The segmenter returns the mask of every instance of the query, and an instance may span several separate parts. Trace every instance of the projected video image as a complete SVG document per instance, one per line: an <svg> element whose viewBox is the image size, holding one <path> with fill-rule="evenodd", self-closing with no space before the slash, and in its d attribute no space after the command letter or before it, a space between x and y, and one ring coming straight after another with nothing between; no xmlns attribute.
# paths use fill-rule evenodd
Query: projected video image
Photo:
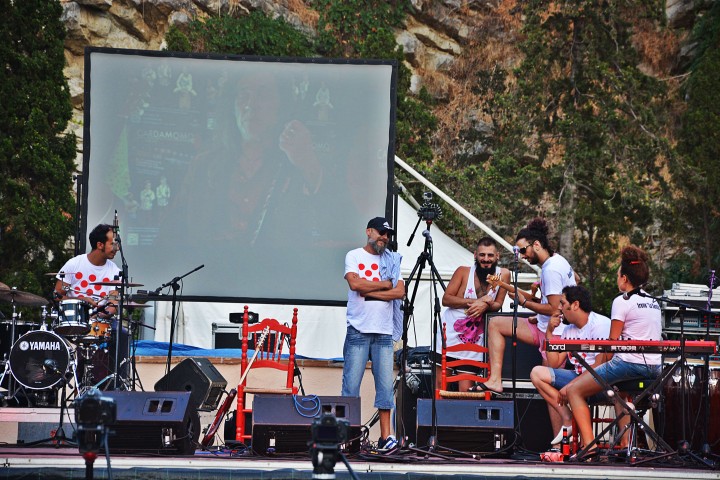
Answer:
<svg viewBox="0 0 720 480"><path fill-rule="evenodd" d="M364 244L364 228L369 218L386 213L392 133L394 67L389 64L310 63L179 57L99 50L88 52L89 71L85 139L86 224L90 229L99 222L111 223L116 209L120 218L123 245L133 279L153 288L204 263L205 267L185 280L184 296L247 298L295 298L323 301L343 301L347 292L342 275L345 251Z"/></svg>

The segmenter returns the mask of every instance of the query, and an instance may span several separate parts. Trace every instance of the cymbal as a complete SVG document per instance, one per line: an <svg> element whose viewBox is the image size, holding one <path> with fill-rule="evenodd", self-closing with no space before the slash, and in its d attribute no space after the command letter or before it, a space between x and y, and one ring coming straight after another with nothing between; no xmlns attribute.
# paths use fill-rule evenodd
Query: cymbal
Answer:
<svg viewBox="0 0 720 480"><path fill-rule="evenodd" d="M1 282L0 283L0 291L5 290L10 290L10 287L7 285Z"/></svg>
<svg viewBox="0 0 720 480"><path fill-rule="evenodd" d="M46 276L50 276L54 277L58 275L73 275L77 272L67 272L61 271L59 272L51 272L43 274Z"/></svg>
<svg viewBox="0 0 720 480"><path fill-rule="evenodd" d="M119 287L120 286L124 283L120 280L110 280L112 281L96 282L91 282L90 285L113 286ZM130 282L125 284L125 286L130 287L135 287L144 286L144 284L136 283L130 283Z"/></svg>
<svg viewBox="0 0 720 480"><path fill-rule="evenodd" d="M0 289L0 301L12 302L18 305L23 306L37 307L45 305L49 303L48 300L43 297L27 292L20 291L16 289L11 289Z"/></svg>

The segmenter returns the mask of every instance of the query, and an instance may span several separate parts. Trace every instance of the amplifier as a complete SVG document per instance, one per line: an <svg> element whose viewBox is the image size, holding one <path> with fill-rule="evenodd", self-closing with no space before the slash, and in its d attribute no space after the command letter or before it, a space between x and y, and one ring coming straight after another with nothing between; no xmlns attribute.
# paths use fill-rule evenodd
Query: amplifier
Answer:
<svg viewBox="0 0 720 480"><path fill-rule="evenodd" d="M673 333L678 333L683 329L686 333L697 334L706 332L709 324L709 329L712 334L720 334L720 288L715 288L711 293L707 285L680 283L674 283L671 289L664 291L664 297L669 300L676 301L693 308L687 308L682 314L682 326L679 306L666 302L662 302L663 312L664 330ZM694 308L706 310L709 296L711 297L710 314L702 313Z"/></svg>
<svg viewBox="0 0 720 480"><path fill-rule="evenodd" d="M259 455L274 453L298 453L309 452L308 443L311 439L311 426L315 417L323 413L332 413L338 419L347 420L351 426L347 436L351 440L345 449L352 452L358 452L360 447L361 408L360 397L318 396L319 408L312 408L317 405L310 401L301 402L303 396L281 395L265 395L259 394L254 396L252 408L252 450Z"/></svg>
<svg viewBox="0 0 720 480"><path fill-rule="evenodd" d="M709 329L711 334L716 334L720 333L720 310L711 310L711 314L692 310L686 310L681 316L678 308L665 308L663 312L664 328L665 332L678 333L683 330L687 333L700 334L705 333L709 324Z"/></svg>
<svg viewBox="0 0 720 480"><path fill-rule="evenodd" d="M242 349L242 338L241 334L242 328L242 324L232 323L213 323L212 324L212 349ZM266 341L266 347L271 349L274 344L276 335L275 333L271 333ZM254 351L254 339L252 334L248 340L248 348Z"/></svg>
<svg viewBox="0 0 720 480"><path fill-rule="evenodd" d="M437 444L462 451L491 453L503 449L512 437L514 428L514 407L512 401L443 399L435 401L436 409ZM432 399L417 399L417 446L426 446L432 433Z"/></svg>

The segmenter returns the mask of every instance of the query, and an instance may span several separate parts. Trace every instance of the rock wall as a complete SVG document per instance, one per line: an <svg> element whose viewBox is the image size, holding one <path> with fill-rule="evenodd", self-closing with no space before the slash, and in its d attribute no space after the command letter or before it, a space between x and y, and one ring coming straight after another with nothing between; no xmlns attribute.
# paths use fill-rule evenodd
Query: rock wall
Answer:
<svg viewBox="0 0 720 480"><path fill-rule="evenodd" d="M62 18L67 28L65 51L67 65L64 73L68 78L74 109L74 119L71 128L78 134L81 152L84 81L84 49L88 46L150 50L161 50L166 33L171 25L187 23L191 19L210 15L260 10L273 17L281 16L291 24L310 35L315 35L317 16L310 13L313 0L61 0L64 9ZM516 0L411 0L414 12L407 20L405 28L396 32L397 42L403 46L407 64L413 73L412 87L416 92L424 83L434 87L432 93L448 101L452 91L462 90L462 86L454 85L454 77L448 72L458 59L476 51L468 47L480 41L490 41L511 44L515 41L515 33L511 23L497 18L512 16ZM687 30L691 27L699 10L712 4L714 0L667 0L666 9L669 25L675 28ZM683 45L681 54L687 57L693 46Z"/></svg>

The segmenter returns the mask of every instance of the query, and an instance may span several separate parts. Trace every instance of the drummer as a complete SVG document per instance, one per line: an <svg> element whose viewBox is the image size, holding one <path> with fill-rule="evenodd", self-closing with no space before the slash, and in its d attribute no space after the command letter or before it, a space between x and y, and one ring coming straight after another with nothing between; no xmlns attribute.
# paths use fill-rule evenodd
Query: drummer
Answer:
<svg viewBox="0 0 720 480"><path fill-rule="evenodd" d="M96 282L106 282L119 279L120 270L112 260L116 256L117 249L112 225L100 224L93 229L88 237L92 250L87 254L82 254L70 259L56 276L57 280L55 288L56 297L60 299L82 299L94 308L115 302L107 299L108 295L112 296L117 294L113 287L92 284ZM106 314L112 314L116 313L114 308L105 306Z"/></svg>
<svg viewBox="0 0 720 480"><path fill-rule="evenodd" d="M99 224L89 233L89 242L92 249L89 253L79 255L67 261L56 277L55 296L58 300L75 299L80 299L86 302L92 309L94 320L103 323L111 323L112 331L117 331L117 321L114 316L117 312L117 292L114 287L94 284L98 282L120 281L120 268L112 261L118 250L112 225ZM124 328L120 346L121 352L121 361L127 357L127 333ZM114 337L109 349L111 359L110 364L114 366Z"/></svg>

